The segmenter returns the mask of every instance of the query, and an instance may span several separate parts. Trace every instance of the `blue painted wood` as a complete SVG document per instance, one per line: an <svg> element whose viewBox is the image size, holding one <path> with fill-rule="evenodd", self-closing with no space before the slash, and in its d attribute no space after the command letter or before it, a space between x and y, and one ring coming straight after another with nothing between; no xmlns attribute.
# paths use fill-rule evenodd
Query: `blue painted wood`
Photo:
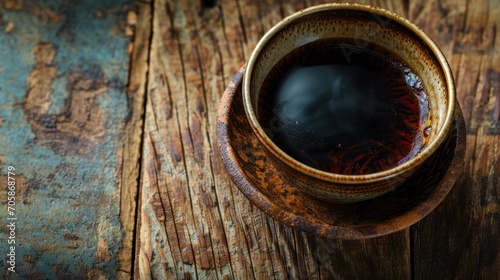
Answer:
<svg viewBox="0 0 500 280"><path fill-rule="evenodd" d="M133 7L131 1L82 1L41 0L20 2L20 6L5 6L0 11L0 247L0 278L22 279L31 277L47 279L73 279L97 276L113 278L117 270L117 255L122 239L121 225L119 219L119 187L122 141L126 121L130 111L126 90L129 58L127 50L130 39L124 32L127 11ZM7 166L15 166L16 192L15 216L15 244L8 244L9 237L7 203ZM15 275L9 272L8 254L11 246L15 246Z"/></svg>

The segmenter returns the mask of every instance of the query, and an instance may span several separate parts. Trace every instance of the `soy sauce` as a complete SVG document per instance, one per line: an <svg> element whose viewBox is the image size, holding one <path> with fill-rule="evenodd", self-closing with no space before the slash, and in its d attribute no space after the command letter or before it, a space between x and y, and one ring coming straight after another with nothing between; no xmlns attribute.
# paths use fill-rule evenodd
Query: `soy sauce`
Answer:
<svg viewBox="0 0 500 280"><path fill-rule="evenodd" d="M321 40L303 46L288 54L276 64L267 76L260 91L258 110L259 122L266 132L279 148L297 160L316 169L339 174L354 175L375 173L400 165L413 157L424 147L425 139L422 133L428 118L429 104L426 92L421 79L398 57L379 46L371 45L360 47L347 40Z"/></svg>

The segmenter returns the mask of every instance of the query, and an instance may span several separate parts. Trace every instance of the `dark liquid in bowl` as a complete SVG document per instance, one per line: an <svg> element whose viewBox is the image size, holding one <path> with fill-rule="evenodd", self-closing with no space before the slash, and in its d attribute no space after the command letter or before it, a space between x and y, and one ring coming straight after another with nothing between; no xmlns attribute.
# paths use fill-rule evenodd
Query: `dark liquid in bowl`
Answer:
<svg viewBox="0 0 500 280"><path fill-rule="evenodd" d="M368 174L383 171L402 164L416 155L424 145L423 125L427 122L429 109L428 99L423 85L419 77L397 57L380 47L371 45L360 48L355 45L336 40L320 40L303 46L288 54L276 64L264 81L259 98L258 113L260 124L278 147L297 160L314 168L333 173L351 175Z"/></svg>

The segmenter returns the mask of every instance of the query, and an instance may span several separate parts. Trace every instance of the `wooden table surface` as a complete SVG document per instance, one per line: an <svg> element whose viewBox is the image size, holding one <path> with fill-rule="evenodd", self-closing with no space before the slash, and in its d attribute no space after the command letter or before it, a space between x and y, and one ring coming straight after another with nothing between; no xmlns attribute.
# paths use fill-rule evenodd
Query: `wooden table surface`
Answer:
<svg viewBox="0 0 500 280"><path fill-rule="evenodd" d="M383 0L363 1L399 13L418 25L436 41L449 61L456 80L458 99L463 111L467 128L467 145L464 169L452 191L432 213L414 226L386 236L365 240L330 240L299 231L276 222L250 203L230 180L219 158L215 133L216 115L221 95L233 75L246 61L261 36L284 16L323 1L231 0L167 0L115 1L3 0L0 4L0 192L1 278L14 279L379 279L500 279L500 0L432 0ZM16 181L15 193L8 193L8 181ZM15 197L15 204L7 209L9 197Z"/></svg>

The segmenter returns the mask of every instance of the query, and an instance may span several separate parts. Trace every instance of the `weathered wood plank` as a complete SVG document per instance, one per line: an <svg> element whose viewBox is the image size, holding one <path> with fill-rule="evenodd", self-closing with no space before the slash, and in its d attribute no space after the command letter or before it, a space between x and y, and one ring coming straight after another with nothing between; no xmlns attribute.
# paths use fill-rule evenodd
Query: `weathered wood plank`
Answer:
<svg viewBox="0 0 500 280"><path fill-rule="evenodd" d="M140 170L140 160L142 149L142 134L144 123L145 99L149 58L151 30L151 3L145 2L136 2L136 10L129 11L127 15L128 31L134 37L129 49L131 57L128 86L127 92L130 103L129 107L131 111L130 116L127 122L124 141L122 169L120 191L120 218L123 228L123 240L118 255L118 266L117 279L130 279L133 274L133 264L135 237L137 205L138 201L138 192L140 180L139 176Z"/></svg>
<svg viewBox="0 0 500 280"><path fill-rule="evenodd" d="M497 279L500 274L500 232L498 227L500 220L500 197L498 192L500 173L500 114L500 37L497 33L500 29L500 6L498 1L465 1L411 2L410 9L410 20L414 20L437 41L449 59L456 79L458 99L463 109L468 132L465 166L463 175L448 197L438 209L413 228L414 236L414 279Z"/></svg>
<svg viewBox="0 0 500 280"><path fill-rule="evenodd" d="M6 166L14 166L17 180L16 207L16 275L7 271L6 254L10 245L5 242L8 233L4 225L8 214L4 209L7 193L5 188L0 192L2 224L0 250L3 256L0 261L0 278L37 279L113 278L117 270L117 254L122 238L122 226L119 219L119 189L122 151L121 140L129 110L125 92L128 74L128 44L130 37L125 34L125 16L130 7L127 1L75 2L54 1L5 1L0 3L0 120L0 151L1 185L6 186Z"/></svg>
<svg viewBox="0 0 500 280"><path fill-rule="evenodd" d="M178 278L241 279L289 278L294 279L369 278L374 275L395 279L409 278L410 272L409 230L378 239L346 242L335 240L322 240L279 224L250 204L229 179L217 154L215 139L215 118L221 95L232 76L246 60L262 35L285 16L309 4L304 1L220 1L216 8L203 8L199 1L155 1L153 12L153 27L145 122L138 230L138 244L136 253L135 276L146 279ZM404 7L396 2L390 3L395 6Z"/></svg>

